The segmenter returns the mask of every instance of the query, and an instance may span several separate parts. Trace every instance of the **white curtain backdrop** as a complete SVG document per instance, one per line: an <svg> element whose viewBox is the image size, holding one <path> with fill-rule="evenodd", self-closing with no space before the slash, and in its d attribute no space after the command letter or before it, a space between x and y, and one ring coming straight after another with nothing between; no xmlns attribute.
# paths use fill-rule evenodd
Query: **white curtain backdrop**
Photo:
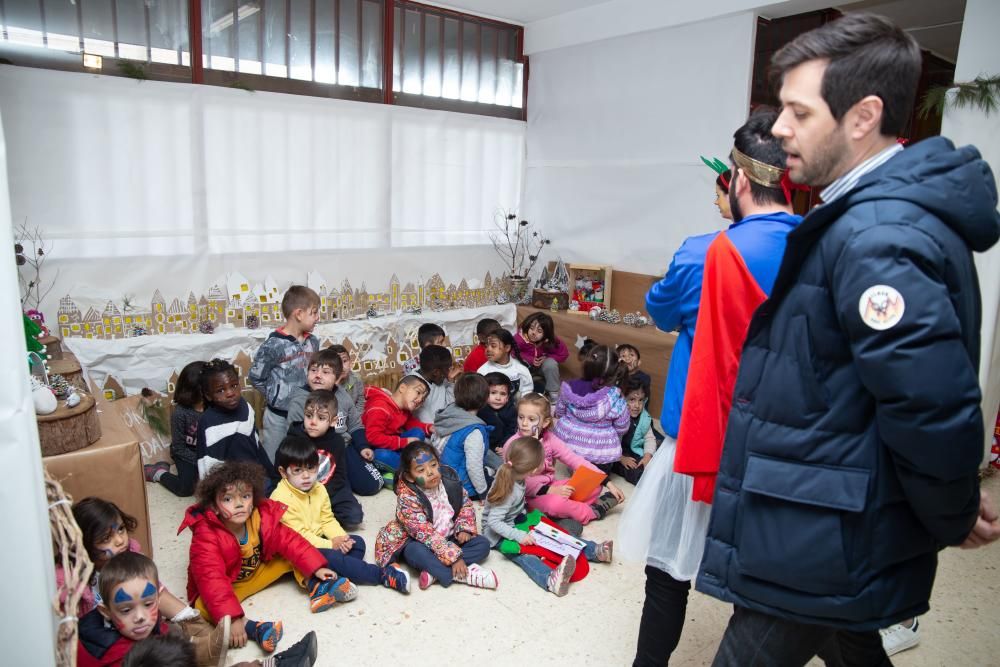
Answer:
<svg viewBox="0 0 1000 667"><path fill-rule="evenodd" d="M440 272L446 283L502 270L487 242L495 208L517 206L520 202L525 135L524 122L486 117L346 101L4 66L0 68L0 109L5 121L13 221L39 227L55 248L50 270L61 269L58 282L46 305L54 313L58 298L84 284L120 295L128 291L145 298L171 274L171 291L184 294L224 271L238 269L255 281L270 273L278 280L304 282L307 269L323 268L332 284L342 281L386 283L394 270L403 281ZM420 257L404 249L421 246Z"/></svg>

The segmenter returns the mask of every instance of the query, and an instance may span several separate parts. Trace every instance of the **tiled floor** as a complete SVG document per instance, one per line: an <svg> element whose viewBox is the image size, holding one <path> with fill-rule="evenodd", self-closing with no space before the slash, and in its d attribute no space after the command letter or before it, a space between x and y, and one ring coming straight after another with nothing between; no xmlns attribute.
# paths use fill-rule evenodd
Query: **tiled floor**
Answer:
<svg viewBox="0 0 1000 667"><path fill-rule="evenodd" d="M321 665L393 663L424 666L438 663L510 665L599 665L622 666L631 664L643 598L644 575L639 564L595 565L587 579L573 586L568 596L560 599L539 589L518 568L494 553L486 563L498 572L501 587L496 592L473 589L457 584L446 590L438 585L406 596L378 587L362 587L357 600L319 615L310 614L306 597L289 577L249 600L245 605L251 617L261 619L282 618L287 634L281 646L288 646L310 628L318 632ZM938 665L1000 665L1000 544L974 551L951 549L942 552L931 612L922 619L920 646L894 657L894 663L903 667ZM164 583L181 597L185 589L189 531L175 535L188 500L175 498L159 485L147 485L156 560ZM731 609L726 605L698 593L691 594L685 631L671 664L684 667L710 664ZM361 498L367 517L361 534L368 544L370 561L377 531L392 515L395 497L387 490L372 498ZM621 509L615 509L606 520L588 525L584 536L596 540L614 538ZM231 653L232 658L251 659L261 654L255 646ZM1000 499L999 475L984 483L994 497ZM627 495L632 488L622 483Z"/></svg>

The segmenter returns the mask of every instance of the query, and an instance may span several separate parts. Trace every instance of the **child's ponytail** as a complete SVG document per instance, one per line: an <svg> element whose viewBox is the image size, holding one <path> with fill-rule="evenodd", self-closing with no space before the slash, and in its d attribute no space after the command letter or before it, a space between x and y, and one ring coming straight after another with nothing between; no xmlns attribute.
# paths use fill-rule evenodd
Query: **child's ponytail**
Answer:
<svg viewBox="0 0 1000 667"><path fill-rule="evenodd" d="M544 459L544 450L539 440L529 436L524 436L513 440L507 448L504 463L497 472L494 482L487 496L487 501L493 504L502 503L511 493L515 483L515 474L522 475L528 475L539 467Z"/></svg>
<svg viewBox="0 0 1000 667"><path fill-rule="evenodd" d="M628 368L619 362L618 355L614 349L606 345L595 345L589 351L583 362L583 378L590 381L595 388L615 386L622 388L628 375Z"/></svg>

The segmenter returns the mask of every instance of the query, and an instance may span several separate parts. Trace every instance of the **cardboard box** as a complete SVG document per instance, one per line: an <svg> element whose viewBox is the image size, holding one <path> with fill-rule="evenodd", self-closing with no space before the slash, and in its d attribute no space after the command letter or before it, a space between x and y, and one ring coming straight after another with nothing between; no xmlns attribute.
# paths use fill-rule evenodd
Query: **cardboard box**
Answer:
<svg viewBox="0 0 1000 667"><path fill-rule="evenodd" d="M142 466L142 458L138 440L118 414L104 410L100 414L102 437L90 446L69 453L42 458L43 464L53 478L60 482L66 492L75 502L89 496L97 496L114 503L138 520L138 526L133 536L141 544L144 554L153 554L146 492Z"/></svg>
<svg viewBox="0 0 1000 667"><path fill-rule="evenodd" d="M600 307L606 309L610 307L613 269L609 265L586 264L576 264L566 263L566 267L569 278L569 301L578 304L576 309L570 307L569 312L573 314L586 314L592 307Z"/></svg>

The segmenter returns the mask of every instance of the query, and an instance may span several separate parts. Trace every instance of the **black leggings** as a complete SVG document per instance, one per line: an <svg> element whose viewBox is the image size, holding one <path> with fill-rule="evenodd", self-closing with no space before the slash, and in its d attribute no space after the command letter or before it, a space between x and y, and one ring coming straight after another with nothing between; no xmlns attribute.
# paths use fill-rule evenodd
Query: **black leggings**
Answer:
<svg viewBox="0 0 1000 667"><path fill-rule="evenodd" d="M690 581L678 581L660 569L647 565L645 569L646 576L645 597L639 631L636 654L632 667L662 667L668 664L671 655L678 645L684 623L688 596L691 585Z"/></svg>
<svg viewBox="0 0 1000 667"><path fill-rule="evenodd" d="M198 477L196 464L180 460L176 460L177 474L175 475L167 471L160 477L159 482L176 496L181 497L188 497L193 495L194 490Z"/></svg>

